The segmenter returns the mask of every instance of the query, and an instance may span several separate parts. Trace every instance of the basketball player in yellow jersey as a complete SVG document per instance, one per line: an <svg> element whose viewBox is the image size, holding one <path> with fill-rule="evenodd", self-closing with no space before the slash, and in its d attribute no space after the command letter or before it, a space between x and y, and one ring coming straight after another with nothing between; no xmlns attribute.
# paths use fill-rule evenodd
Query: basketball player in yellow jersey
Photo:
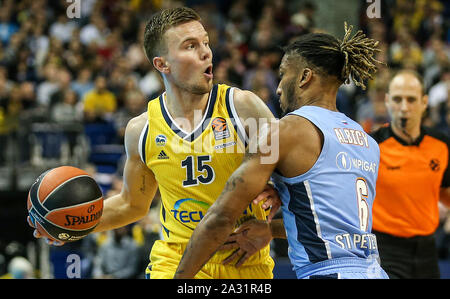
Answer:
<svg viewBox="0 0 450 299"><path fill-rule="evenodd" d="M200 22L200 18L193 10L186 8L178 8L163 11L152 18L145 28L144 46L148 58L162 75L166 90L160 97L149 101L147 115L136 121L140 123L139 154L141 160L152 173L159 186L162 201L160 218L163 228L163 240L156 241L150 256L150 263L146 273L151 278L172 278L193 231L215 199L221 192L229 176L241 163L245 150L248 134L239 117L245 120L249 118L270 120L274 117L263 102L251 92L244 91L221 84L213 85L212 64L212 54L207 33ZM218 251L196 278L272 278L273 263L267 246L257 254L248 259L242 266L237 268L232 265L222 265L223 260L232 254L232 251ZM243 212L238 223L254 218L265 221L267 214L261 206L252 204Z"/></svg>
<svg viewBox="0 0 450 299"><path fill-rule="evenodd" d="M163 229L163 240L156 241L151 253L149 266L146 273L151 278L172 278L187 243L193 231L215 199L221 192L229 176L241 163L245 149L245 130L236 115L234 100L243 95L240 90L221 84L212 86L204 113L195 129L187 131L178 126L166 106L167 92L148 103L147 122L143 128L139 142L139 150L141 159L154 174L155 180L158 182L162 200L160 218ZM217 252L210 263L199 273L198 278L272 278L273 261L269 255L269 246L249 258L242 267L225 266L221 263L234 252L230 251ZM238 220L237 225L251 219L266 220L266 211L259 205L250 204Z"/></svg>
<svg viewBox="0 0 450 299"><path fill-rule="evenodd" d="M148 58L163 77L165 92L159 97L148 102L148 112L133 119L128 123L125 134L125 143L127 158L124 168L123 187L121 194L105 199L103 214L95 232L114 229L137 221L146 215L158 187L162 197L160 218L163 228L163 240L157 240L152 249L146 276L152 278L173 278L191 234L209 207L222 191L228 178L241 163L247 142L252 143L250 124L260 125L260 119L269 121L274 118L267 106L254 93L223 85L213 85L212 56L207 34L196 12L188 8L166 9L152 17L145 28L144 48ZM256 254L245 252L239 258L237 267L233 264L222 265L223 261L234 253L230 250L217 252L195 278L273 278L272 272L274 264L267 246ZM266 220L266 214L261 205L251 204L242 214L237 225L249 219ZM273 189L260 193L273 199L278 197Z"/></svg>

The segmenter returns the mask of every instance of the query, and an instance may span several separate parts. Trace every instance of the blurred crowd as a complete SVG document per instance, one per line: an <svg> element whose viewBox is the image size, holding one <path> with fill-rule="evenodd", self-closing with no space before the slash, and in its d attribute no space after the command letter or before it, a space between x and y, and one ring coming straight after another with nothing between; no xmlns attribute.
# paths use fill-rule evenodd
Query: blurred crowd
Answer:
<svg viewBox="0 0 450 299"><path fill-rule="evenodd" d="M125 127L128 121L146 110L147 102L163 92L161 77L147 60L143 51L143 32L147 19L159 9L175 6L187 5L198 11L208 32L214 56L214 81L254 91L266 103L277 118L281 116L276 89L278 82L278 68L282 54L280 47L303 33L322 31L314 1L260 0L184 0L79 0L80 18L69 18L67 11L75 1L55 0L0 0L0 166L16 161L17 165L41 165L45 159L43 141L38 142L45 130L62 133L67 140L68 150L60 152L50 152L49 156L66 155L65 163L85 163L95 172L106 164L112 165L113 178L104 189L105 193L117 191L120 184L120 151L106 162L87 154L84 161L77 150L92 146L93 140L79 138L95 130L96 126L104 133L108 127L110 135L102 138L104 143L122 145ZM429 95L429 107L425 123L450 135L450 3L444 0L381 0L381 18L369 18L366 13L368 2L354 0L360 9L359 24L353 24L381 43L377 59L385 63L365 91L351 84L341 86L338 95L338 109L359 122L369 132L388 121L384 100L390 74L398 68L416 69L423 77L426 91ZM109 235L113 247L121 242L123 234L131 236L137 247L142 248L144 244L138 235L158 231L153 215L134 228ZM107 277L112 274L100 267L94 274ZM95 250L104 255L114 254L114 249ZM95 236L96 249L104 243L99 236ZM24 267L24 261L16 260L16 264ZM69 159L78 155L78 161ZM443 255L450 257L448 250ZM115 152L109 148L106 152Z"/></svg>
<svg viewBox="0 0 450 299"><path fill-rule="evenodd" d="M0 141L6 145L9 136L19 135L19 145L27 145L30 141L28 137L33 123L46 122L69 127L73 124L111 123L115 131L114 142L122 144L125 127L129 119L145 111L147 101L158 95L163 89L161 79L146 58L142 49L143 30L148 17L161 8L179 5L189 5L198 10L209 33L214 55L214 81L252 90L265 101L275 115L280 116L276 91L278 81L277 70L282 53L279 48L300 34L322 31L315 17L317 9L313 2L276 0L215 1L80 0L80 18L68 18L69 1L33 0L2 0L0 13ZM434 0L381 0L381 18L367 18L367 3L361 2L360 24L355 24L370 36L380 41L379 60L386 63L365 92L351 84L342 86L338 95L338 109L361 123L367 131L386 121L386 112L382 101L390 73L397 68L413 68L423 75L426 89L430 96L429 124L447 130L446 103L449 79L449 2ZM20 161L32 158L32 154L26 152L19 157ZM8 159L3 149L0 153L0 164Z"/></svg>
<svg viewBox="0 0 450 299"><path fill-rule="evenodd" d="M447 107L450 100L448 96L450 89L450 7L449 1L403 0L393 1L384 1L396 4L382 6L381 19L370 19L365 16L364 11L361 12L360 27L371 37L380 41L380 51L378 55L378 60L385 62L385 66L380 68L375 78L370 82L367 93L356 97L354 118L363 125L366 130L370 131L387 121L387 115L383 100L389 79L391 74L399 69L411 69L416 71L423 77L425 93L429 95L429 105L424 124L438 128L448 135L449 131L450 111Z"/></svg>

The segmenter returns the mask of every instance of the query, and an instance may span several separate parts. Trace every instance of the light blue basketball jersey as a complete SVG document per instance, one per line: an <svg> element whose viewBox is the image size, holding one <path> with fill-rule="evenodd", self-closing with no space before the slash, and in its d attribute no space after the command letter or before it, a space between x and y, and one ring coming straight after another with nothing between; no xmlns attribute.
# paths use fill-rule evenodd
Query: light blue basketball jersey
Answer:
<svg viewBox="0 0 450 299"><path fill-rule="evenodd" d="M338 259L345 261L353 258L367 264L366 259L378 258L378 253L375 235L371 234L372 220L372 206L375 195L375 185L377 177L380 154L378 145L375 140L365 133L361 126L343 114L314 106L304 106L289 114L305 117L318 127L324 136L322 151L318 159L311 169L304 174L296 177L286 178L274 172L272 178L283 202L282 208L284 224L286 229L289 246L288 254L298 276L311 271L311 265L319 263L325 265L327 261Z"/></svg>

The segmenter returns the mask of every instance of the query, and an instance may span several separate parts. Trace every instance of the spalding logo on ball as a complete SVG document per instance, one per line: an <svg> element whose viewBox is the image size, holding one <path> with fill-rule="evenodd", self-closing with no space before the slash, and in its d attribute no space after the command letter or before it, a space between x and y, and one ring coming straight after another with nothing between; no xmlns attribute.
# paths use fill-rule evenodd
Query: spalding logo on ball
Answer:
<svg viewBox="0 0 450 299"><path fill-rule="evenodd" d="M61 166L47 171L40 175L36 181L31 187L28 196L27 207L31 222L38 231L45 237L55 240L66 242L76 241L84 237L92 231L98 223L102 214L103 208L103 198L102 193L97 183L89 174L82 170L75 167L67 166Z"/></svg>

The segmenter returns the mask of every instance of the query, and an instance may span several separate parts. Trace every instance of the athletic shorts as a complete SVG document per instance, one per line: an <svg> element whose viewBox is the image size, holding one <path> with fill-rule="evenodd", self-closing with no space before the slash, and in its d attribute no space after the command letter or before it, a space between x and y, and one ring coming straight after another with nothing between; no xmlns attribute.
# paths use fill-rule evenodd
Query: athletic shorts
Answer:
<svg viewBox="0 0 450 299"><path fill-rule="evenodd" d="M196 279L273 279L273 274L274 262L270 256L267 256L263 263L254 265L244 265L237 268L233 265L221 265L225 256L216 254L211 259L195 276ZM150 256L150 262L146 270L145 277L148 279L172 279L174 276L187 244L181 243L169 243L159 240L154 243Z"/></svg>
<svg viewBox="0 0 450 299"><path fill-rule="evenodd" d="M327 260L303 267L296 270L296 274L298 279L389 279L389 278L376 259L348 258L337 258L335 259Z"/></svg>

